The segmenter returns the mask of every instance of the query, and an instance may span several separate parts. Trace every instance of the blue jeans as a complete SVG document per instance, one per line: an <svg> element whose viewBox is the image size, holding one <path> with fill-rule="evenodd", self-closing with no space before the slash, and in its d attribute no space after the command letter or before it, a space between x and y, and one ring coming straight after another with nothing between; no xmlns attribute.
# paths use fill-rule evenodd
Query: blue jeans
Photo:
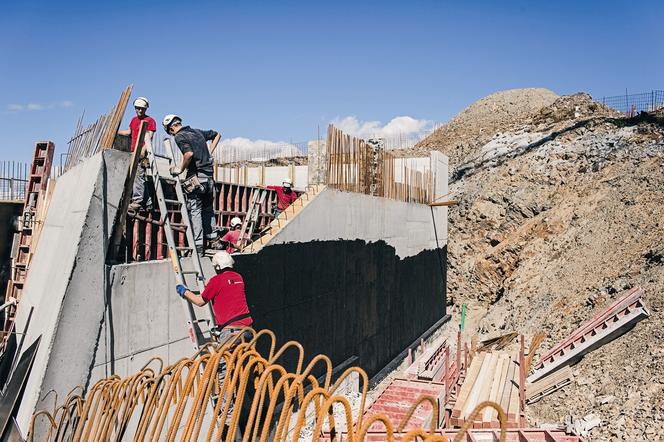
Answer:
<svg viewBox="0 0 664 442"><path fill-rule="evenodd" d="M187 195L187 207L191 220L195 246L199 249L204 248L204 238L209 240L217 238L218 234L213 206L214 200L214 185L211 177L209 178L199 176L201 186Z"/></svg>
<svg viewBox="0 0 664 442"><path fill-rule="evenodd" d="M149 182L146 177L146 169L139 165L138 167L133 186L133 190L132 201L139 204L143 207L151 207L152 205L151 193L149 185Z"/></svg>

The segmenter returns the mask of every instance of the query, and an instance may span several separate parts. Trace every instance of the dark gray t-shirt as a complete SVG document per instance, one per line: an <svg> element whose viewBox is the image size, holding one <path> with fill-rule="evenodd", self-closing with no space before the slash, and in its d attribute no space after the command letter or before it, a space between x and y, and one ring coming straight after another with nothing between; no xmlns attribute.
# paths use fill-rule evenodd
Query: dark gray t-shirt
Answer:
<svg viewBox="0 0 664 442"><path fill-rule="evenodd" d="M187 177L194 175L203 175L209 177L213 177L213 160L209 152L207 141L211 141L217 136L217 132L213 130L209 130L205 131L185 126L177 132L174 137L178 147L182 153L193 152L193 159L188 166Z"/></svg>

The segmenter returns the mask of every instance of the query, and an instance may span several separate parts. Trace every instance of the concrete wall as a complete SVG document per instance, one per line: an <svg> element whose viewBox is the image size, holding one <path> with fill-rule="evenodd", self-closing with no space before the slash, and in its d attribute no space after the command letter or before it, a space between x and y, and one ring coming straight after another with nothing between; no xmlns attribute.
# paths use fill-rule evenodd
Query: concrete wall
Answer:
<svg viewBox="0 0 664 442"><path fill-rule="evenodd" d="M318 353L328 354L336 365L355 355L371 377L445 314L447 211L419 205L327 189L318 195L258 253L236 256L236 269L245 276L248 301L258 328L274 329L281 343L294 338L304 345L308 359ZM103 244L113 220L129 157L119 152L105 152L86 161L59 179L19 311L18 330L25 330L30 306L35 308L25 339L24 349L42 334L42 343L19 412L19 424L24 431L34 410L49 407L51 402L37 403L42 393L54 387L63 398L71 388L113 374L124 376L137 371L154 356L161 356L167 364L194 353L187 336L181 301L174 292L175 281L169 261L114 266L110 274L110 297L105 298ZM207 258L203 263L209 277L212 268ZM110 203L104 218L102 198ZM106 174L101 160L106 159ZM436 222L438 238L433 233Z"/></svg>
<svg viewBox="0 0 664 442"><path fill-rule="evenodd" d="M104 243L109 236L122 191L129 161L129 154L115 151L104 151L75 167L59 178L50 206L17 312L16 331L24 333L23 350L42 335L42 340L19 409L17 421L22 431L26 433L31 416L36 409L52 408L52 398L43 403L39 401L44 392L54 389L63 397L75 386L86 383L95 351L96 339L104 313ZM104 202L108 203L104 212Z"/></svg>
<svg viewBox="0 0 664 442"><path fill-rule="evenodd" d="M181 358L193 355L193 346L187 333L186 320L181 301L175 290L176 280L169 261L150 261L146 262L114 266L110 274L112 295L109 301L108 313L102 327L102 331L96 339L97 349L92 365L91 384L100 379L113 374L124 376L137 372L154 356L161 356L166 364L173 363ZM202 260L205 275L209 277L214 274L210 260L206 258ZM185 258L183 265L189 269L190 262ZM197 312L203 315L207 311L196 308Z"/></svg>
<svg viewBox="0 0 664 442"><path fill-rule="evenodd" d="M436 248L431 213L428 207L328 189L324 191L257 254L235 255L237 269L245 278L248 302L258 329L268 328L274 331L281 343L293 339L302 342L308 359L318 353L327 353L337 365L353 356L358 356L360 365L373 375L445 314L446 278L441 264L446 262L445 238L439 238L440 249ZM154 356L161 356L167 364L194 353L185 330L185 318L180 301L175 292L175 280L170 263L162 261L114 266L112 273L112 294L109 307L109 320L104 324L93 366L92 381L113 374L125 376L135 372ZM444 234L445 222L436 215L440 232ZM212 275L210 263L206 258L204 265L207 276Z"/></svg>
<svg viewBox="0 0 664 442"><path fill-rule="evenodd" d="M430 208L425 205L408 203L377 197L326 188L313 200L271 240L269 244L279 244L297 242L362 239L368 242L384 241L395 249L396 254L401 258L417 255L423 250L434 250L437 246L433 223L435 219L439 247L443 247L447 241L447 208Z"/></svg>

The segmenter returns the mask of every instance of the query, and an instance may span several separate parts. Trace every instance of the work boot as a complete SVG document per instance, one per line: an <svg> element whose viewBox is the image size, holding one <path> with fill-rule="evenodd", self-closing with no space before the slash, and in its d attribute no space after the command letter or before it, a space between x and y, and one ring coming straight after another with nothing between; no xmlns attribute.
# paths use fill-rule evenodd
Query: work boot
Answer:
<svg viewBox="0 0 664 442"><path fill-rule="evenodd" d="M141 205L139 202L133 201L129 204L128 209L129 210L127 211L136 213L141 209Z"/></svg>

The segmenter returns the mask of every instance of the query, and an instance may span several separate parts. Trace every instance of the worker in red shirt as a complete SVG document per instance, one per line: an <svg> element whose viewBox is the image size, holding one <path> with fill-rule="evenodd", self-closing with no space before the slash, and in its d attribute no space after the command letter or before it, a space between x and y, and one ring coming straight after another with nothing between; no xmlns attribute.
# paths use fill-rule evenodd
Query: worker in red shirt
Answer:
<svg viewBox="0 0 664 442"><path fill-rule="evenodd" d="M292 181L289 179L287 179L282 182L282 186L267 186L267 189L275 190L277 194L277 206L274 212L275 219L279 214L288 208L298 197L296 193L292 189Z"/></svg>
<svg viewBox="0 0 664 442"><path fill-rule="evenodd" d="M226 250L229 254L239 250L239 246L238 242L240 238L241 231L242 221L239 217L233 217L230 222L230 229L221 239L222 243L226 245Z"/></svg>
<svg viewBox="0 0 664 442"><path fill-rule="evenodd" d="M189 290L185 285L177 285L176 290L182 298L199 307L205 306L208 302L212 302L216 325L215 333L219 342L223 343L232 335L241 333L241 340L236 340L236 345L243 341L247 342L252 339L253 333L249 328L253 323L246 300L244 282L242 276L233 270L234 260L227 251L219 251L212 257L212 262L216 275L209 280L202 294L198 295ZM225 358L221 357L218 371L220 389L223 384L226 374L226 365ZM229 424L234 406L231 402L226 421ZM223 402L221 407L222 411L228 396L224 393Z"/></svg>
<svg viewBox="0 0 664 442"><path fill-rule="evenodd" d="M146 154L144 147L146 143L150 143L157 128L156 121L151 117L146 114L149 104L147 98L143 97L138 97L133 103L137 115L130 120L129 130L119 130L118 135L131 135L131 151L133 152L136 148L141 124L143 121L147 122L147 130L140 155L145 158ZM133 188L132 200L129 206L129 210L136 211L140 209L148 210L152 210L152 201L146 178L146 169L148 165L147 158L140 161L140 166L137 170Z"/></svg>

